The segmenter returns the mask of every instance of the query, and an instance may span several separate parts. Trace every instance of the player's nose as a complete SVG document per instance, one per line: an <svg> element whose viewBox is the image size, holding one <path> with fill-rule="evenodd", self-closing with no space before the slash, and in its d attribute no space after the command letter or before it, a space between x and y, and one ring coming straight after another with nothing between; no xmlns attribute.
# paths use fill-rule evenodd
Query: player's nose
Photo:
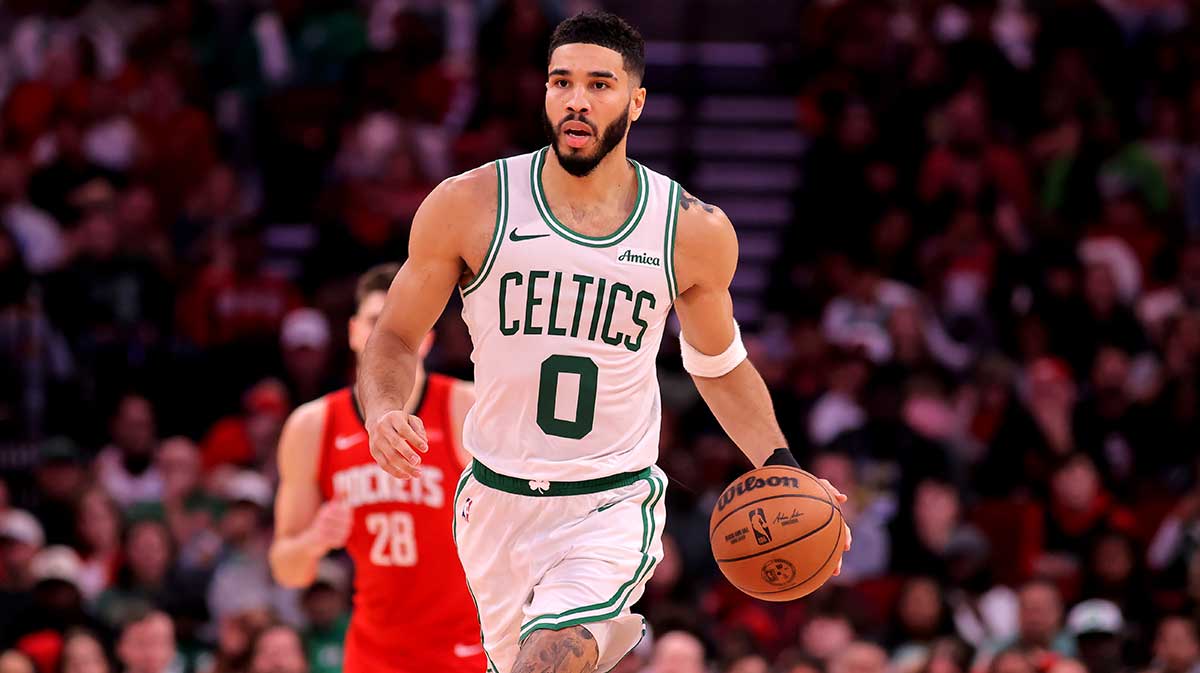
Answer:
<svg viewBox="0 0 1200 673"><path fill-rule="evenodd" d="M574 87L570 96L567 102L567 107L568 111L578 114L584 114L590 111L590 104L587 98L585 89L582 87Z"/></svg>

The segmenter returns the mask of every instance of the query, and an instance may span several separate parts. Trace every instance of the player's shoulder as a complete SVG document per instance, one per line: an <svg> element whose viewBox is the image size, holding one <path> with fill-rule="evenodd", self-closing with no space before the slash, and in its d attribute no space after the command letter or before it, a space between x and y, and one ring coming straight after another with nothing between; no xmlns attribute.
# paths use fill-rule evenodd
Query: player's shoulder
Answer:
<svg viewBox="0 0 1200 673"><path fill-rule="evenodd" d="M737 252L737 240L733 225L724 211L716 205L703 201L680 186L676 206L678 212L675 236L675 255L677 266L697 268L721 268L729 264L736 264Z"/></svg>
<svg viewBox="0 0 1200 673"><path fill-rule="evenodd" d="M440 208L467 209L478 208L482 205L495 202L497 197L497 176L495 163L491 162L445 179L432 191L426 201Z"/></svg>
<svg viewBox="0 0 1200 673"><path fill-rule="evenodd" d="M302 404L292 411L285 422L285 428L305 434L318 433L323 428L329 405L329 396L323 396Z"/></svg>

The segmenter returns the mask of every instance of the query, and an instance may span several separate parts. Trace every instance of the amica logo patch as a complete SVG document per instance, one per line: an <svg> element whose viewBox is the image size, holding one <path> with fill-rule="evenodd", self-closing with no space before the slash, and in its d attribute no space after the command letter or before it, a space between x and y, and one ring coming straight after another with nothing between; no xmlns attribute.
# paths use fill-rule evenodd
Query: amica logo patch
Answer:
<svg viewBox="0 0 1200 673"><path fill-rule="evenodd" d="M636 251L632 249L624 249L616 260L621 263L657 267L661 265L661 258L642 251Z"/></svg>

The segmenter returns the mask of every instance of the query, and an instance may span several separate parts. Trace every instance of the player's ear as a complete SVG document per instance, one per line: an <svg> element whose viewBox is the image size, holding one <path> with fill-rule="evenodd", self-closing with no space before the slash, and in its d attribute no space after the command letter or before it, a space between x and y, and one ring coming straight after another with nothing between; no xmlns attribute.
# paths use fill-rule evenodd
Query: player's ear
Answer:
<svg viewBox="0 0 1200 673"><path fill-rule="evenodd" d="M630 117L631 121L636 121L641 115L645 105L647 92L644 87L639 86L632 91L630 103Z"/></svg>

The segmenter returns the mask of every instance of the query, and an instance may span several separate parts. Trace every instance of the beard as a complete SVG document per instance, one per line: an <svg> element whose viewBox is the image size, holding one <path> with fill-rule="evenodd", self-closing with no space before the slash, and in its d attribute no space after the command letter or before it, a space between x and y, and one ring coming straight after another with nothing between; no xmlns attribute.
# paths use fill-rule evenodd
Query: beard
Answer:
<svg viewBox="0 0 1200 673"><path fill-rule="evenodd" d="M544 132L561 166L570 174L576 177L586 177L625 137L629 127L629 109L627 105L623 113L599 134L593 123L581 115L574 113L566 115L558 124L559 129L566 121L579 121L589 125L592 129L593 134L599 138L599 143L594 153L588 156L572 152L565 153L559 146L559 133L551 122L544 108L542 118Z"/></svg>

